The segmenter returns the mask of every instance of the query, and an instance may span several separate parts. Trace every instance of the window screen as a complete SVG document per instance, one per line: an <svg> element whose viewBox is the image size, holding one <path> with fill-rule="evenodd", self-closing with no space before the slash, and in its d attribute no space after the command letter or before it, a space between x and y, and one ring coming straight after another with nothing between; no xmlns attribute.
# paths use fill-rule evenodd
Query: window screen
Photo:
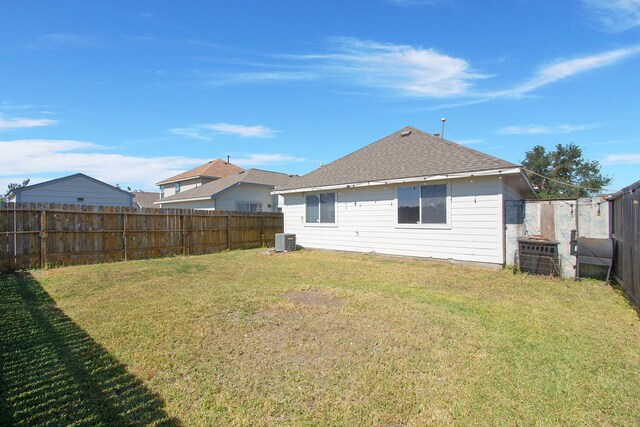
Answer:
<svg viewBox="0 0 640 427"><path fill-rule="evenodd" d="M415 224L420 222L420 187L416 186L411 187L406 187L398 188L398 223L405 224Z"/></svg>
<svg viewBox="0 0 640 427"><path fill-rule="evenodd" d="M306 223L319 223L319 196L317 195L306 196Z"/></svg>
<svg viewBox="0 0 640 427"><path fill-rule="evenodd" d="M324 193L320 194L306 196L306 223L335 223L335 193Z"/></svg>
<svg viewBox="0 0 640 427"><path fill-rule="evenodd" d="M422 212L421 219L423 224L445 224L447 221L446 200L447 192L447 187L445 183L440 185L430 185L421 187L421 196Z"/></svg>

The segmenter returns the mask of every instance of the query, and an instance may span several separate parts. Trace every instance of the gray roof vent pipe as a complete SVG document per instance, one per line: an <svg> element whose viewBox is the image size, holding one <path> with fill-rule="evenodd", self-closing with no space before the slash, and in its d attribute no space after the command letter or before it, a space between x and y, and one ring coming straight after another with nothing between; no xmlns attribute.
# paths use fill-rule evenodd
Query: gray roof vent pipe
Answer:
<svg viewBox="0 0 640 427"><path fill-rule="evenodd" d="M441 118L442 126L441 138L444 138L445 128L445 124L446 118L444 117Z"/></svg>

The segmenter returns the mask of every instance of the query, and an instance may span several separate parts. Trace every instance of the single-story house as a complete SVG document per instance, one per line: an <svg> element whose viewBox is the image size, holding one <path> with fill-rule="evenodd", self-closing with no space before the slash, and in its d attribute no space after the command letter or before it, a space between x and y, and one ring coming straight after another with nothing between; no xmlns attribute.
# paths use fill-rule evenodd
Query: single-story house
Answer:
<svg viewBox="0 0 640 427"><path fill-rule="evenodd" d="M31 202L107 206L116 206L133 207L133 195L126 191L81 173L72 175L16 189L9 194L8 201L22 203Z"/></svg>
<svg viewBox="0 0 640 427"><path fill-rule="evenodd" d="M148 192L136 190L131 192L133 196L133 201L134 207L139 208L158 208L153 204L157 201L159 201L160 193L158 192Z"/></svg>
<svg viewBox="0 0 640 427"><path fill-rule="evenodd" d="M216 159L207 163L156 183L160 189L160 200L178 193L192 189L221 178L238 173L244 169L239 167L221 159Z"/></svg>
<svg viewBox="0 0 640 427"><path fill-rule="evenodd" d="M239 172L173 195L154 203L157 207L168 208L181 208L254 212L277 212L279 209L277 196L272 196L271 192L276 186L286 184L293 177L286 174L256 169L248 169Z"/></svg>
<svg viewBox="0 0 640 427"><path fill-rule="evenodd" d="M296 234L297 243L304 247L335 250L366 252L453 260L477 263L500 265L505 264L505 228L504 201L511 199L535 198L533 186L520 166L411 127L407 127L320 168L277 187L273 194L283 197L284 232Z"/></svg>

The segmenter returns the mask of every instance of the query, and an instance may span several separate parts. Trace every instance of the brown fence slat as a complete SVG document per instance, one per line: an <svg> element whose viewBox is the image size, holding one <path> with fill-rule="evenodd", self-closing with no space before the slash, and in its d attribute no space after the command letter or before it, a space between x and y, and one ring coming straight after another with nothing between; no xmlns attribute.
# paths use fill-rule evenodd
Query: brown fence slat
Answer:
<svg viewBox="0 0 640 427"><path fill-rule="evenodd" d="M611 236L615 242L613 272L616 279L623 287L630 300L640 309L640 180L630 186L626 187L611 197L610 202L611 214Z"/></svg>
<svg viewBox="0 0 640 427"><path fill-rule="evenodd" d="M139 211L130 208L85 206L35 203L4 203L0 204L0 271L27 268L95 263L160 257L177 254L194 255L211 253L226 249L249 248L274 245L276 233L283 231L283 213L264 213L252 214L224 211L201 211L189 209L144 209Z"/></svg>

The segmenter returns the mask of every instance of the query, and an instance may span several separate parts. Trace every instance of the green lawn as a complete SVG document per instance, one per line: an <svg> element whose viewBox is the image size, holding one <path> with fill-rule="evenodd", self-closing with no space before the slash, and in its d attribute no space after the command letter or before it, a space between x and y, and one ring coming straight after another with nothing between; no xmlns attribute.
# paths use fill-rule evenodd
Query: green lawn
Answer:
<svg viewBox="0 0 640 427"><path fill-rule="evenodd" d="M417 260L309 251L270 256L260 249L193 257L181 257L34 271L0 277L0 424L47 425L143 424L160 425L371 425L382 426L427 425L636 425L640 420L640 318L618 291L600 282L551 279Z"/></svg>

